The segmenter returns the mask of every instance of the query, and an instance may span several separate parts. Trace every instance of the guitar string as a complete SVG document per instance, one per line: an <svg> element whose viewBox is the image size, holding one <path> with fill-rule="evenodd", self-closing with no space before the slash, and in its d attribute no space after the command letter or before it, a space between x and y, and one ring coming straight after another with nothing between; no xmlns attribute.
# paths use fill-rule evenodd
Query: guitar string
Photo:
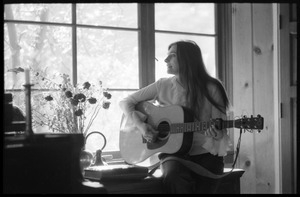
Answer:
<svg viewBox="0 0 300 197"><path fill-rule="evenodd" d="M160 129L169 131L169 128L172 132L172 130L176 130L174 131L175 133L180 132L186 132L191 131L189 132L196 131L202 131L207 129L212 125L214 125L214 122L212 121L208 121L206 122L202 122L184 123L177 123L169 125L163 124L159 126ZM224 128L230 127L227 125L230 125L231 121L223 120L222 123L222 127Z"/></svg>
<svg viewBox="0 0 300 197"><path fill-rule="evenodd" d="M212 121L200 122L196 122L180 123L170 124L172 125L164 124L160 125L160 129L168 131L171 131L171 133L191 132L196 131L201 131L205 130L211 126L212 125L216 124L216 121L210 120ZM235 124L236 120L222 120L221 125L222 128L228 128L235 127ZM241 117L235 117L235 119L239 119L243 122L246 119L248 119L245 115ZM253 133L253 129L246 128L241 126L244 130L245 131L249 131L247 132Z"/></svg>

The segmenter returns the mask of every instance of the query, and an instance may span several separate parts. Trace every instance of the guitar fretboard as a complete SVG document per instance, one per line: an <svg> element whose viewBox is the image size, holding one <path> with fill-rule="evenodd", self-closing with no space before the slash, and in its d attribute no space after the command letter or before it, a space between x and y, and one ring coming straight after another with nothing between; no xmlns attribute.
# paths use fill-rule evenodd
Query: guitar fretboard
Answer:
<svg viewBox="0 0 300 197"><path fill-rule="evenodd" d="M175 133L192 132L199 132L203 134L211 125L216 125L216 121L214 120L210 120L212 121L195 122L185 123L175 123L170 125L170 133ZM220 129L225 128L230 128L234 127L234 120L227 120L229 121L222 120L220 125L218 126L222 128L218 128Z"/></svg>

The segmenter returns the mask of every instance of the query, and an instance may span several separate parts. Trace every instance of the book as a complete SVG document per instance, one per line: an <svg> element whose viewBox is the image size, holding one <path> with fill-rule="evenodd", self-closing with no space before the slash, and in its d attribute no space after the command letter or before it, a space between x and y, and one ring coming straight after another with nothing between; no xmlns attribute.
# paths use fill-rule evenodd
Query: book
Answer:
<svg viewBox="0 0 300 197"><path fill-rule="evenodd" d="M102 181L110 180L131 179L140 179L144 178L148 176L148 168L139 166L124 164L118 164L114 165L109 165L91 166L85 169L84 170L84 178L93 180Z"/></svg>

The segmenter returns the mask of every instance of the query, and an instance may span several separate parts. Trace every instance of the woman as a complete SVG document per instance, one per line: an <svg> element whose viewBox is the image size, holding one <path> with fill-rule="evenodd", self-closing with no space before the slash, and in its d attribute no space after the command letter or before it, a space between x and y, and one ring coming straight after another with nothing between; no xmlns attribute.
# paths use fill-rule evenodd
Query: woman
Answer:
<svg viewBox="0 0 300 197"><path fill-rule="evenodd" d="M175 75L169 78L162 78L150 85L137 91L121 101L120 106L126 116L132 120L145 139L150 142L156 142L158 133L151 125L144 122L146 115L140 112L135 110L135 105L142 101L156 100L162 106L175 105L179 105L190 109L193 113L195 121L208 121L211 119L219 118L226 119L226 113L229 105L229 101L225 90L220 81L212 77L207 73L199 46L195 42L188 40L174 42L168 46L168 55L165 61L167 64L167 73ZM224 165L223 158L226 154L228 143L228 137L226 129L220 130L213 126L206 130L205 135L195 132L193 134L193 141L190 149L186 155L180 157L189 160L190 160L202 166L208 170L216 174L222 174ZM204 192L196 190L203 186L202 188L207 188L204 182L199 183L200 177L179 161L174 160L170 160L162 163L161 167L163 174L163 183L167 193L187 193ZM159 159L165 159L171 155L162 154Z"/></svg>

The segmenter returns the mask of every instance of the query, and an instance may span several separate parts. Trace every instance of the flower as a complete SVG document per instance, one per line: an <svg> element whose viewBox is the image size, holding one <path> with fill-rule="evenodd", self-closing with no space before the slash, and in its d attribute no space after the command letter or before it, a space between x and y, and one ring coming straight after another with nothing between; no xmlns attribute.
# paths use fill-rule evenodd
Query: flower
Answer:
<svg viewBox="0 0 300 197"><path fill-rule="evenodd" d="M72 96L72 92L70 91L66 91L65 94L67 98L71 98Z"/></svg>
<svg viewBox="0 0 300 197"><path fill-rule="evenodd" d="M103 102L102 106L104 109L108 109L110 105L110 102Z"/></svg>
<svg viewBox="0 0 300 197"><path fill-rule="evenodd" d="M93 97L92 97L88 99L88 102L91 104L95 104L97 101L97 99Z"/></svg>
<svg viewBox="0 0 300 197"><path fill-rule="evenodd" d="M111 94L107 92L103 92L103 95L108 99L110 99L111 98Z"/></svg>
<svg viewBox="0 0 300 197"><path fill-rule="evenodd" d="M82 85L85 86L82 88L86 89L90 89L88 88L92 85L88 82L86 82Z"/></svg>
<svg viewBox="0 0 300 197"><path fill-rule="evenodd" d="M50 95L49 95L45 97L45 100L49 101L53 100L53 97Z"/></svg>
<svg viewBox="0 0 300 197"><path fill-rule="evenodd" d="M83 115L82 109L79 109L74 112L74 113L76 116L80 116Z"/></svg>
<svg viewBox="0 0 300 197"><path fill-rule="evenodd" d="M83 133L85 137L94 120L98 114L100 109L109 109L111 103L109 100L112 96L108 91L108 90L102 87L102 82L101 80L97 86L86 81L82 85L78 84L74 86L71 83L70 77L65 74L60 74L63 83L57 83L38 72L35 76L38 84L43 89L47 89L54 90L44 96L38 95L34 97L33 114L32 112L33 121L33 125L48 126L53 132L72 133ZM52 78L57 80L57 76Z"/></svg>

